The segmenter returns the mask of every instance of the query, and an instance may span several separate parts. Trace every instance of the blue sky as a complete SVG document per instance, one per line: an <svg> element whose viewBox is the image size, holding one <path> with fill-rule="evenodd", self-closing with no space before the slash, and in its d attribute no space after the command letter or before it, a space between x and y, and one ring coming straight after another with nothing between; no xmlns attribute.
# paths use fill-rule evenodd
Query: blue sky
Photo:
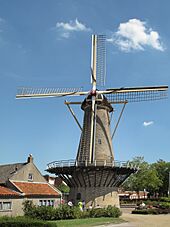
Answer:
<svg viewBox="0 0 170 227"><path fill-rule="evenodd" d="M150 86L155 85L169 85L170 79L170 29L169 25L170 17L169 11L170 7L170 1L150 0L129 0L125 1L121 0L38 0L34 1L18 0L13 1L7 0L0 0L0 110L0 163L24 162L30 152L34 157L38 168L42 171L46 168L46 164L52 161L66 159L75 158L79 141L80 131L64 104L64 98L58 98L19 100L15 99L16 91L18 86L44 87L82 87L86 90L91 90L90 79L91 33L107 34L107 68L106 87ZM115 156L116 160L129 160L136 156L144 156L147 162L156 162L159 158L170 161L170 123L169 119L170 111L169 100L151 102L131 103L127 105L122 119L113 141ZM83 114L79 106L75 106L74 109L81 123ZM115 105L115 114L113 120L113 127L121 107ZM68 100L75 100L74 97Z"/></svg>

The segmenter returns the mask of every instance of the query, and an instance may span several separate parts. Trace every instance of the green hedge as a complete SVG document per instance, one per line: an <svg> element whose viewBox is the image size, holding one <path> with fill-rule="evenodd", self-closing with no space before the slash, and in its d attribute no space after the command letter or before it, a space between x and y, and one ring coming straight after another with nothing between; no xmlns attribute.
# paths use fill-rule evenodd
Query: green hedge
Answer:
<svg viewBox="0 0 170 227"><path fill-rule="evenodd" d="M162 202L169 202L170 204L170 197L161 197L159 200Z"/></svg>
<svg viewBox="0 0 170 227"><path fill-rule="evenodd" d="M150 214L154 215L163 214L169 214L170 213L170 209L159 209L153 208L151 209L146 209L138 210L134 210L133 209L132 214L141 214L146 215Z"/></svg>
<svg viewBox="0 0 170 227"><path fill-rule="evenodd" d="M54 223L48 223L41 220L37 220L25 217L1 217L0 220L0 226L5 227L41 227L39 226L46 227L55 227L58 226Z"/></svg>
<svg viewBox="0 0 170 227"><path fill-rule="evenodd" d="M121 213L120 209L114 206L110 206L110 205L106 208L96 208L95 210L95 208L89 211L87 211L88 215L88 217L94 218L99 217L109 217L118 218L121 214Z"/></svg>
<svg viewBox="0 0 170 227"><path fill-rule="evenodd" d="M36 206L31 203L31 201L26 201L24 204L24 210L25 216L32 217L30 218L35 218L43 220L54 220L73 219L95 217L111 217L116 218L120 216L121 214L121 212L119 208L113 206L109 206L106 208L98 208L85 211L82 212L79 208L80 207L72 206L74 207L70 207L67 205L62 205L56 208L43 206L39 207Z"/></svg>
<svg viewBox="0 0 170 227"><path fill-rule="evenodd" d="M154 201L150 200L144 201L146 205L156 207L156 208L169 209L170 207L170 205L169 198L160 198L160 199L155 201L154 199Z"/></svg>

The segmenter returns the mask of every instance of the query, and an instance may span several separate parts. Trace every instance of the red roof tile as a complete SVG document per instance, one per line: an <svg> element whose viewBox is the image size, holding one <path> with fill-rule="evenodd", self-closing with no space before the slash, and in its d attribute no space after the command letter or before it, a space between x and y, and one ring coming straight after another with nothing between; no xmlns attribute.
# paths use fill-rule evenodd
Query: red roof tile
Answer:
<svg viewBox="0 0 170 227"><path fill-rule="evenodd" d="M0 196L18 196L19 194L19 193L12 190L3 186L0 186Z"/></svg>
<svg viewBox="0 0 170 227"><path fill-rule="evenodd" d="M24 182L13 182L15 181L11 182L23 193L26 195L42 195L55 196L59 196L60 194L47 183L40 183Z"/></svg>

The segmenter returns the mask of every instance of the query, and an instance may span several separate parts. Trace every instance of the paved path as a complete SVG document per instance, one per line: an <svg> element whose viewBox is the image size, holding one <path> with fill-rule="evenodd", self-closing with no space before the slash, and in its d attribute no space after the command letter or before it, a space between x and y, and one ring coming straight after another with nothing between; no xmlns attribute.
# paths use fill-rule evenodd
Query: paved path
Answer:
<svg viewBox="0 0 170 227"><path fill-rule="evenodd" d="M121 218L128 222L117 224L102 225L99 227L170 227L170 214L164 215L145 215L131 214L131 210L133 209L122 209L122 214Z"/></svg>

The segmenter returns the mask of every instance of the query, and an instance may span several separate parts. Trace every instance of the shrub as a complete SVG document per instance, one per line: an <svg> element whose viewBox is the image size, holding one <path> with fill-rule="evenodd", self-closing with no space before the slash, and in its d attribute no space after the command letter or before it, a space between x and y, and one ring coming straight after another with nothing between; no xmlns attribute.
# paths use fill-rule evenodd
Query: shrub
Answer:
<svg viewBox="0 0 170 227"><path fill-rule="evenodd" d="M61 205L63 206L59 206L59 208L56 208L55 211L56 214L55 217L56 220L61 219L70 219L81 218L82 214L82 213L78 207L74 206L75 207L70 207L67 205Z"/></svg>
<svg viewBox="0 0 170 227"><path fill-rule="evenodd" d="M134 210L133 209L132 214L141 214L145 215L150 214L158 214L158 213L157 209L144 209L140 210Z"/></svg>
<svg viewBox="0 0 170 227"><path fill-rule="evenodd" d="M132 211L132 214L145 214L143 215L151 214L155 215L160 214L166 214L170 213L170 209L165 209L157 208L159 209L156 208L154 209L149 209L135 210Z"/></svg>
<svg viewBox="0 0 170 227"><path fill-rule="evenodd" d="M117 217L121 216L121 212L120 209L114 206L109 205L106 209L107 218L108 217L119 218Z"/></svg>
<svg viewBox="0 0 170 227"><path fill-rule="evenodd" d="M169 202L170 204L170 197L161 197L160 200L162 202Z"/></svg>
<svg viewBox="0 0 170 227"><path fill-rule="evenodd" d="M169 209L170 207L170 202L160 202L159 207L163 209Z"/></svg>
<svg viewBox="0 0 170 227"><path fill-rule="evenodd" d="M23 202L23 206L24 206L23 210L25 215L29 217L34 217L36 207L35 206L31 200L27 200Z"/></svg>
<svg viewBox="0 0 170 227"><path fill-rule="evenodd" d="M90 210L89 213L89 217L93 218L100 217L105 217L105 209L101 208L95 208L97 209L94 208Z"/></svg>
<svg viewBox="0 0 170 227"><path fill-rule="evenodd" d="M109 205L107 208L93 208L93 209L89 211L89 217L109 217L118 218L121 214L121 213L120 209L114 206Z"/></svg>
<svg viewBox="0 0 170 227"><path fill-rule="evenodd" d="M43 206L39 207L37 207L30 201L26 201L24 204L24 208L25 216L33 218L35 218L43 220L54 220L69 219L73 219L93 217L111 217L116 218L120 216L121 214L120 209L114 206L109 206L106 208L95 208L91 210L85 211L80 211L79 207L73 206L74 207L70 207L67 205L62 205L56 208Z"/></svg>

